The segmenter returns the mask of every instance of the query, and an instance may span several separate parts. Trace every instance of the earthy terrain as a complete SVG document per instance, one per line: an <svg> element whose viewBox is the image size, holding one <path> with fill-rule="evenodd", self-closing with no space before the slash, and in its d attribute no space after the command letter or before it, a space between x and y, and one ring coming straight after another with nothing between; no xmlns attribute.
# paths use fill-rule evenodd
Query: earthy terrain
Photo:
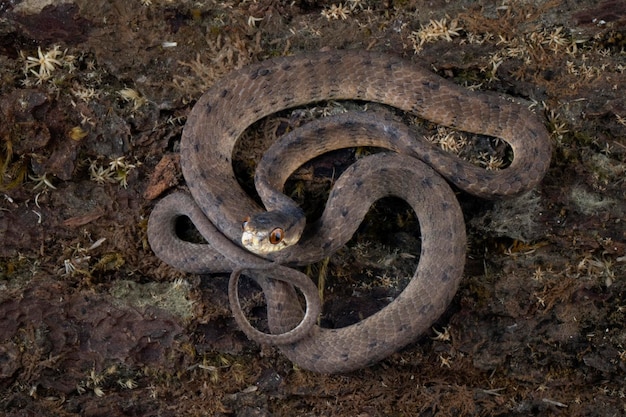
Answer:
<svg viewBox="0 0 626 417"><path fill-rule="evenodd" d="M360 0L332 1L42 0L0 2L0 414L10 416L526 416L626 416L626 38L626 1L529 1ZM375 366L345 375L320 375L298 369L272 347L261 347L241 334L230 315L225 276L186 275L163 264L151 251L146 238L146 221L157 198L185 187L176 153L187 114L199 96L229 70L272 57L322 49L365 49L398 54L466 87L505 94L530 107L548 128L554 149L551 169L534 191L506 201L489 202L459 193L467 224L468 250L464 279L454 301L428 334ZM348 247L325 262L307 269L324 290L324 325L341 326L379 309L381 301L397 294L416 261L403 255L418 244L415 219L398 200L378 204ZM249 130L235 164L245 186L265 143L309 118L357 105L353 103L319 103L261 121ZM288 188L292 195L310 198L303 204L313 213L338 171L364 150L335 153L300 171ZM471 150L474 139L395 113L414 124L439 145L492 170L507 163L507 149ZM263 296L248 282L241 291L249 315L263 327Z"/></svg>

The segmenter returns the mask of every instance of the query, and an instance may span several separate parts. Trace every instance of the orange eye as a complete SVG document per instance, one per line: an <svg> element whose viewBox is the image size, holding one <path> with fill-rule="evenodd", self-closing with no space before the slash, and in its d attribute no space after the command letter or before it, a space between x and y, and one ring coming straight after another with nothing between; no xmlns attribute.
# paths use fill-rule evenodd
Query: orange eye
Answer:
<svg viewBox="0 0 626 417"><path fill-rule="evenodd" d="M283 230L280 228L276 228L270 233L269 238L270 243L274 245L279 243L282 241L283 237Z"/></svg>
<svg viewBox="0 0 626 417"><path fill-rule="evenodd" d="M250 218L251 217L247 216L242 223L242 230L246 230L245 229L247 225L250 220Z"/></svg>

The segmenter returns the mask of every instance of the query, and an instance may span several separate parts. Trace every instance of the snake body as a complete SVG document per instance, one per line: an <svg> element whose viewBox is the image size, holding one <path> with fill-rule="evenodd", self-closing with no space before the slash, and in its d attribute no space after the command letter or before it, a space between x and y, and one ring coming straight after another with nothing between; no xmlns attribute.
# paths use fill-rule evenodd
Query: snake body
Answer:
<svg viewBox="0 0 626 417"><path fill-rule="evenodd" d="M148 237L155 253L172 266L191 272L232 272L229 297L235 317L250 336L236 298L236 279L242 271L251 276L261 285L267 301L270 330L283 340L253 338L264 342L276 343L289 358L303 368L321 372L344 372L368 365L387 356L412 341L442 313L456 291L464 265L465 234L462 216L454 195L440 175L466 191L487 198L511 195L530 189L540 181L548 168L551 150L546 129L526 108L491 94L470 92L396 56L359 51L336 51L277 58L255 64L229 74L201 97L189 115L181 142L181 166L193 199L181 194L173 194L157 204L149 220ZM408 139L402 127L389 122L337 120L336 124L356 130L346 146L337 134L311 129L321 135L319 151L296 151L295 161L282 171L277 164L291 159L279 150L262 163L273 189L280 189L286 178L303 157L325 149L354 145L354 138L378 138L372 131L387 132L384 147L403 154L382 153L359 161L341 176L333 190L317 232L280 251L260 257L240 248L242 235L241 220L265 212L240 187L233 172L232 156L236 141L250 124L277 111L318 101L341 99L373 101L393 106L439 124L503 139L511 146L515 157L509 167L500 171L485 171L446 154L426 142ZM299 265L316 261L330 254L348 240L372 202L385 195L393 195L406 199L418 216L423 241L417 270L404 291L384 309L354 325L339 329L323 329L313 325L310 317L317 314L319 307L311 297L307 297L307 312L303 313L294 294L293 284L306 294L311 290L308 280L283 264ZM181 241L174 233L174 218L187 215L210 244L200 245ZM293 150L315 143L310 133L296 135L290 141ZM435 168L439 175L415 157Z"/></svg>

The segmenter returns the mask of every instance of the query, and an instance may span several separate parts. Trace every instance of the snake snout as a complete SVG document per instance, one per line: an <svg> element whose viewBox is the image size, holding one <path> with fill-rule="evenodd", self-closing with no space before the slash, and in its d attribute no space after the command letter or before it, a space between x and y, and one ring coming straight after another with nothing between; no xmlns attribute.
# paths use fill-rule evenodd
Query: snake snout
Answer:
<svg viewBox="0 0 626 417"><path fill-rule="evenodd" d="M279 212L264 212L252 216L246 219L242 224L243 231L241 241L243 246L250 251L259 255L265 255L270 253L277 252L296 243L300 237L300 233L293 229L293 223L285 218L284 214Z"/></svg>

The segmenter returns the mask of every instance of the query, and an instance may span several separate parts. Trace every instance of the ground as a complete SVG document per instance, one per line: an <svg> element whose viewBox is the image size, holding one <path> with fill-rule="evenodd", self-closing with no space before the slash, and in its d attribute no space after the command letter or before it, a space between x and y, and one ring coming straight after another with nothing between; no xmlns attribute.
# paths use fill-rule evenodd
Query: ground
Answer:
<svg viewBox="0 0 626 417"><path fill-rule="evenodd" d="M626 3L608 0L494 1L393 0L299 1L19 0L0 2L0 288L0 413L9 416L408 416L525 415L626 416L626 182L626 74ZM176 155L185 117L202 92L231 70L270 57L316 50L345 48L384 51L402 55L461 85L508 95L532 108L549 129L554 149L550 171L536 190L513 199L491 203L459 193L468 229L468 253L463 282L447 312L417 342L372 367L344 375L321 375L297 369L273 347L261 347L245 338L231 318L226 292L227 277L183 274L158 261L146 240L146 220L159 196L185 187ZM339 325L373 307L363 293L388 295L403 264L403 245L414 243L412 216L392 200L371 215L395 219L387 241L376 242L376 233L360 233L345 251L308 271L315 277L326 269L324 322ZM293 189L332 179L332 164L352 153L336 155L294 182ZM245 140L288 129L292 112L255 125ZM262 318L262 298L251 289L242 295L253 316ZM444 132L437 142L463 155L458 143ZM239 155L243 183L254 156ZM351 103L326 103L322 111Z"/></svg>

